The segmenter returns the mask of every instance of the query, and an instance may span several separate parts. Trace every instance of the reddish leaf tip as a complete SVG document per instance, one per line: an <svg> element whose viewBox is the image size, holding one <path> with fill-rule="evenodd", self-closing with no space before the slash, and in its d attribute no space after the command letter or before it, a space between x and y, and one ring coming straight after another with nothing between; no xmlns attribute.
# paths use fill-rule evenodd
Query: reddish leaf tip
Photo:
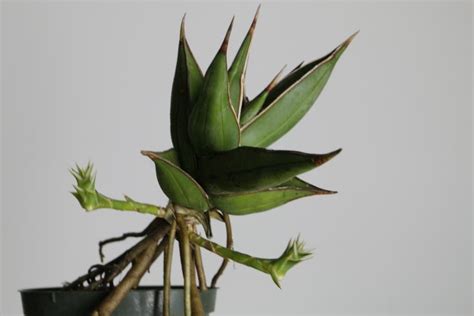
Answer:
<svg viewBox="0 0 474 316"><path fill-rule="evenodd" d="M182 18L180 28L180 39L181 41L185 40L185 23L186 13L185 13Z"/></svg>
<svg viewBox="0 0 474 316"><path fill-rule="evenodd" d="M343 46L347 47L357 35L357 34L361 31L359 30L355 32L346 39L341 46Z"/></svg>
<svg viewBox="0 0 474 316"><path fill-rule="evenodd" d="M234 15L233 17L228 28L225 36L221 46L220 48L220 52L225 53L227 52L228 44L230 36L232 30L235 17Z"/></svg>
<svg viewBox="0 0 474 316"><path fill-rule="evenodd" d="M316 186L313 190L313 195L328 195L337 194L338 192L336 191L328 190L317 187Z"/></svg>
<svg viewBox="0 0 474 316"><path fill-rule="evenodd" d="M329 153L323 154L317 154L313 156L313 163L317 166L319 166L330 160L340 153L342 150L342 148L340 148L336 150Z"/></svg>
<svg viewBox="0 0 474 316"><path fill-rule="evenodd" d="M253 19L249 30L249 34L252 34L254 32L258 19L261 6L261 4L259 4L257 8L256 12Z"/></svg>

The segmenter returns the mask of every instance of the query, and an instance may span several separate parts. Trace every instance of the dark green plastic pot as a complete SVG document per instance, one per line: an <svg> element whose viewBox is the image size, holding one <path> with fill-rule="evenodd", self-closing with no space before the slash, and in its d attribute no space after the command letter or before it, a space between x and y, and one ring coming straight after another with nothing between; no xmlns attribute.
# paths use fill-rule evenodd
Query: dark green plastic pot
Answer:
<svg viewBox="0 0 474 316"><path fill-rule="evenodd" d="M89 316L95 308L107 294L109 291L66 290L59 288L44 288L40 289L28 289L20 291L21 295L24 314L27 316ZM163 295L162 287L140 287L131 291L128 295L121 303L113 314L113 316L157 316L162 315ZM176 316L184 315L183 304L184 300L183 296L184 292L182 287L173 287L171 291L171 315ZM214 311L215 307L217 289L209 289L200 293L206 316Z"/></svg>

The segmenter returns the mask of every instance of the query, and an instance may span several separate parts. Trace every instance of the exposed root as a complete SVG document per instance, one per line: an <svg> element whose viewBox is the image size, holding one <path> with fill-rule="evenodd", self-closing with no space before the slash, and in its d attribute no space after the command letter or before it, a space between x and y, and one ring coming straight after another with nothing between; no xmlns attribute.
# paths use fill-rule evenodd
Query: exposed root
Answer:
<svg viewBox="0 0 474 316"><path fill-rule="evenodd" d="M164 262L163 285L164 289L163 294L163 316L170 316L170 304L171 282L171 273L173 254L173 249L175 240L176 228L176 220L172 224L170 231L168 235L168 241L164 251Z"/></svg>
<svg viewBox="0 0 474 316"><path fill-rule="evenodd" d="M92 316L110 316L115 309L131 290L137 287L141 279L152 263L161 253L167 243L167 238L164 238L158 247L156 243L150 244L142 253L133 260L132 266L124 278L107 296L92 313Z"/></svg>
<svg viewBox="0 0 474 316"><path fill-rule="evenodd" d="M201 250L199 246L194 246L193 249L193 256L195 269L196 269L199 282L199 289L202 290L207 290L207 284L205 272L203 264ZM193 228L196 233L196 227L193 227Z"/></svg>
<svg viewBox="0 0 474 316"><path fill-rule="evenodd" d="M104 265L95 265L90 268L87 274L81 276L71 283L65 286L65 289L73 290L86 288L92 290L113 287L113 280L138 256L146 249L150 247L151 244L155 244L167 234L170 228L170 226L165 220L157 218L149 225L153 225L151 231L146 237L122 254L111 261Z"/></svg>
<svg viewBox="0 0 474 316"><path fill-rule="evenodd" d="M181 261L182 268L184 281L184 304L185 316L192 316L192 301L191 294L192 296L191 281L191 250L188 233L188 228L184 218L181 214L176 214L176 219L179 230L179 245Z"/></svg>
<svg viewBox="0 0 474 316"><path fill-rule="evenodd" d="M175 239L179 241L185 288L185 305L186 315L200 316L204 315L204 311L199 290L206 290L207 286L202 261L202 257L199 247L192 247L187 234L193 231L195 225L194 221L189 222L187 217L177 213L176 220L168 222L164 219L156 218L141 232L126 233L121 236L107 239L99 243L99 253L102 261L104 257L103 248L107 244L124 240L130 237L144 237L132 247L117 257L105 264L98 264L91 266L86 274L78 278L69 284L65 285L65 289L70 290L86 289L90 290L109 289L110 291L104 300L93 311L92 316L110 316L120 303L132 289L137 287L142 277L161 253L165 250L164 279L165 293L163 311L165 316L170 314L169 305L171 285L170 278L172 251ZM217 213L213 215L225 221L227 232L227 246L232 248L232 234L228 216ZM114 286L114 280L128 269L129 265L131 265L124 277L118 284ZM225 267L224 262L213 280L213 285ZM197 282L196 276L199 281L199 289Z"/></svg>
<svg viewBox="0 0 474 316"><path fill-rule="evenodd" d="M204 316L204 310L201 299L199 290L196 283L196 269L194 268L195 264L195 257L191 255L191 303L192 315L195 316Z"/></svg>
<svg viewBox="0 0 474 316"><path fill-rule="evenodd" d="M104 253L103 252L103 247L108 244L110 243L119 242L131 237L136 237L134 238L143 237L147 235L151 232L158 221L158 217L148 225L143 231L139 232L131 232L123 234L122 236L110 238L99 242L99 251L100 261L103 262L105 257Z"/></svg>

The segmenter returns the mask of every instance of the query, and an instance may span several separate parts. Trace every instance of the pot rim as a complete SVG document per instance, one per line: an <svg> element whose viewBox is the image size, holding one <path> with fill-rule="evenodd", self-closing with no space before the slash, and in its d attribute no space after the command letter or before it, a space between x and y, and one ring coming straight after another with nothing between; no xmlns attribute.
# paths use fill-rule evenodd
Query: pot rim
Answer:
<svg viewBox="0 0 474 316"><path fill-rule="evenodd" d="M110 291L110 289L100 289L96 290L84 289L66 289L62 287L45 287L41 288L31 288L21 289L17 292L24 293L31 293L35 292L40 293L67 292L93 292ZM130 292L154 291L163 291L163 285L155 285L157 286L149 285L144 285L131 290ZM184 286L177 285L175 286L171 286L171 290L183 290ZM213 288L209 288L205 291L217 291L220 287L215 287Z"/></svg>

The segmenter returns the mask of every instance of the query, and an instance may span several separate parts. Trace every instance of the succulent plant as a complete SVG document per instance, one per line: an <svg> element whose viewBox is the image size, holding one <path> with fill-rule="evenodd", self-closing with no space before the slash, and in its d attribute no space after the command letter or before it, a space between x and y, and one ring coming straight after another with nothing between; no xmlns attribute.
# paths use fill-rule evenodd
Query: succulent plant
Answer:
<svg viewBox="0 0 474 316"><path fill-rule="evenodd" d="M141 235L149 239L156 226L162 230L155 242L156 252L161 251L156 243L161 240L161 248L165 253L165 270L164 275L165 295L164 314L169 316L169 275L171 268L172 247L175 237L179 240L185 287L185 297L186 315L200 315L199 302L192 298L196 287L195 273L197 272L201 291L207 288L202 266L200 248L204 248L224 258L223 264L210 285L214 287L229 259L269 274L278 286L288 270L311 255L299 238L290 242L282 255L274 259L258 258L232 250L230 215L246 215L269 210L289 202L307 196L332 194L336 192L317 187L296 177L323 164L339 153L340 149L325 154L313 154L294 151L266 149L290 130L308 112L327 82L335 65L356 34L351 36L327 55L306 64L301 64L280 79L281 71L254 99L249 99L245 93L245 76L249 51L258 16L258 11L230 67L227 62L227 49L233 23L233 19L220 47L204 75L191 50L185 35L184 17L181 26L178 49L178 55L171 95L171 135L173 148L163 151L141 151L154 162L159 185L169 199L168 206L162 207L138 202L128 197L121 200L112 199L98 192L95 187L95 177L91 164L84 168L76 167L72 172L77 182L73 194L87 211L103 208L131 211L155 215L161 224L148 227ZM221 246L209 240L212 236L211 218L226 223L228 241L226 246ZM88 273L88 286L102 287L113 282L113 273L104 268L99 274L99 284ZM97 315L106 315L116 304L119 296L112 295L97 308ZM198 235L196 228L197 224L203 225L207 238ZM84 287L84 278L74 282L73 286ZM144 253L142 248L124 267ZM152 260L142 266L150 266Z"/></svg>

